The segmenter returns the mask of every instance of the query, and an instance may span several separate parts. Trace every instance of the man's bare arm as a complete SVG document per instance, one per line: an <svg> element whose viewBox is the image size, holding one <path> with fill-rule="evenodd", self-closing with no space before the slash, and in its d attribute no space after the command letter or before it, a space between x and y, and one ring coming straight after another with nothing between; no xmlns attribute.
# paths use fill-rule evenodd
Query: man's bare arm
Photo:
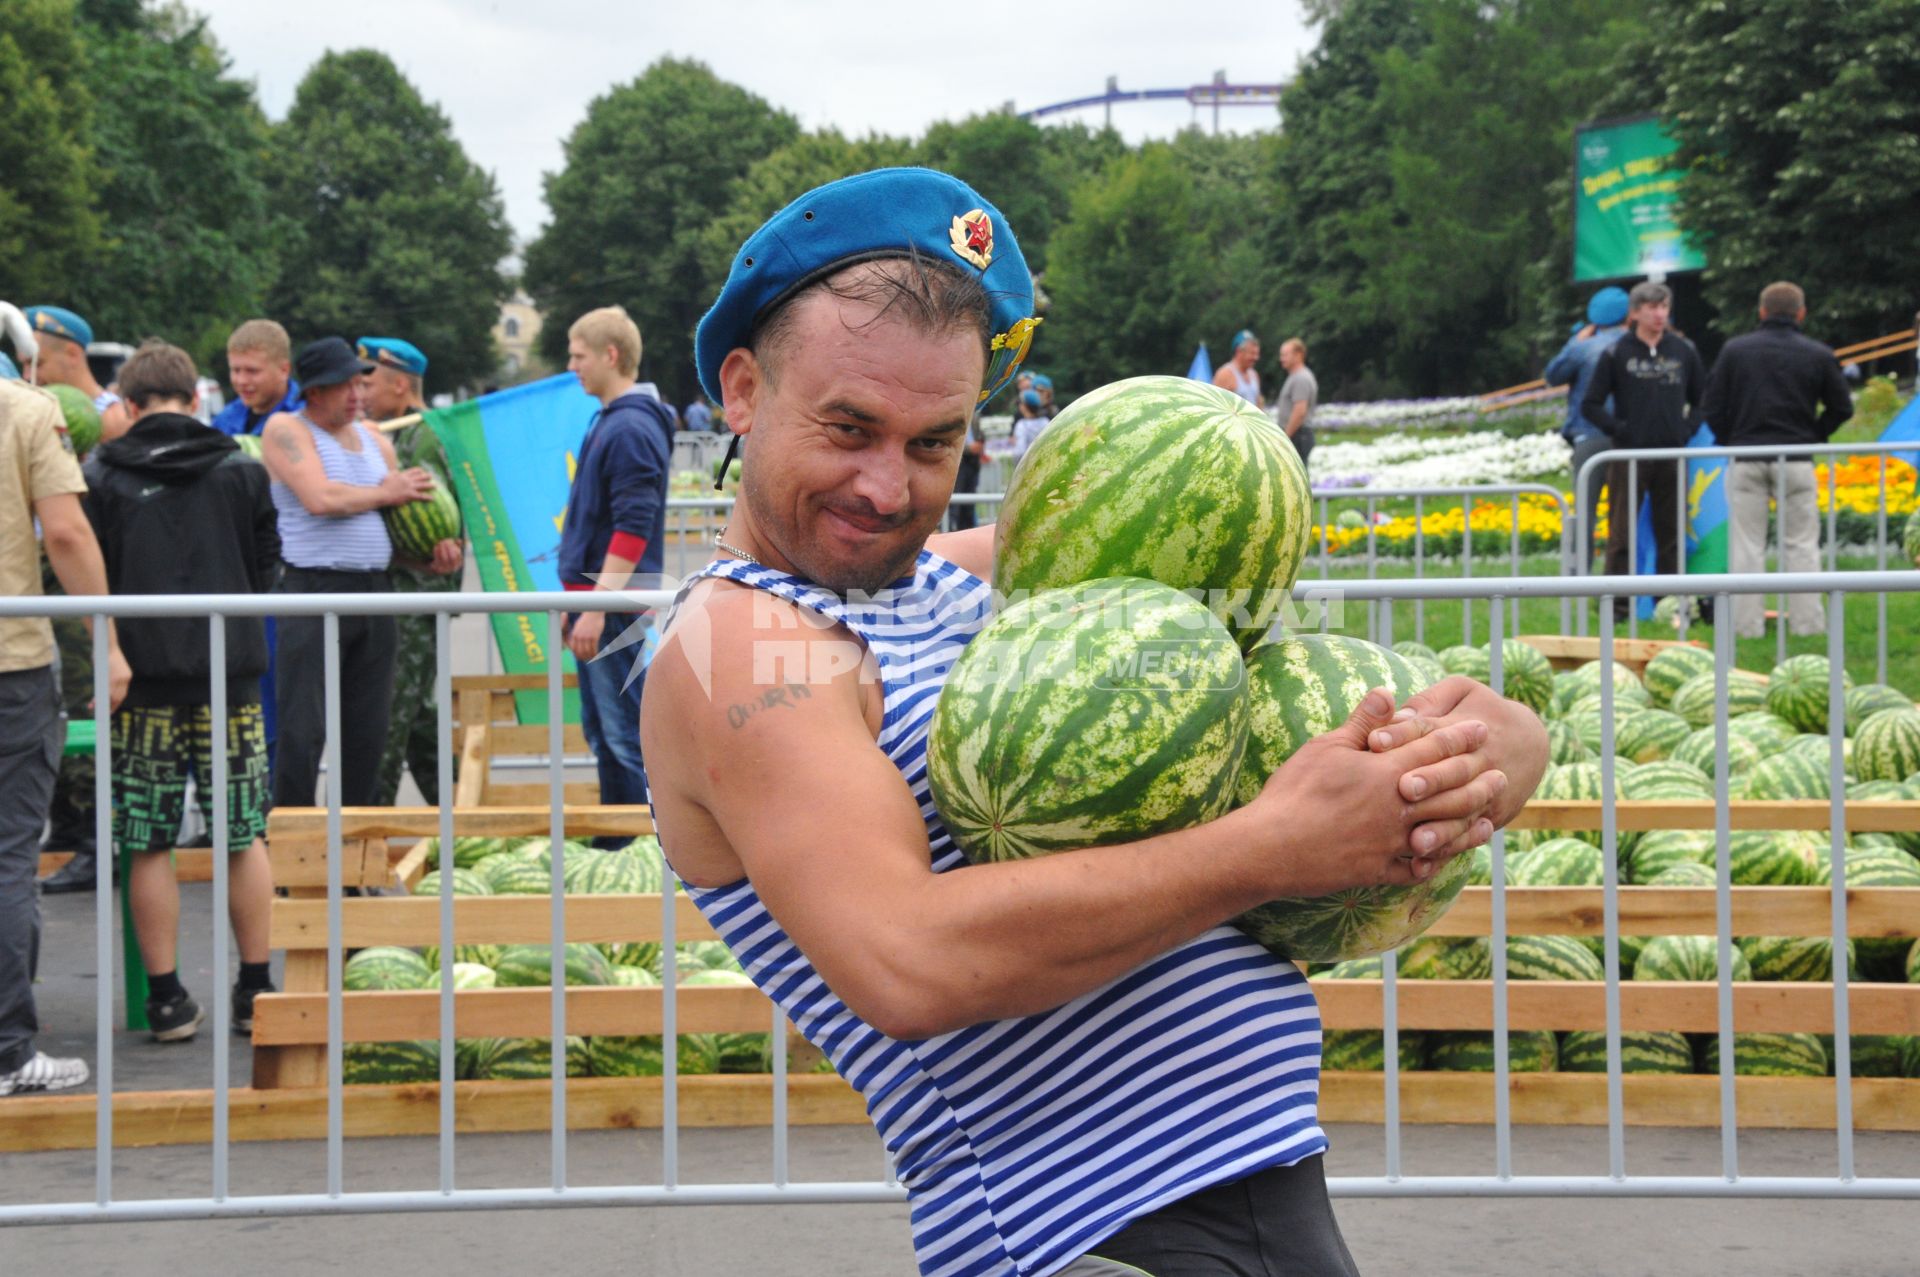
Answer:
<svg viewBox="0 0 1920 1277"><path fill-rule="evenodd" d="M58 580L69 596L108 595L109 584L102 551L78 494L65 493L46 496L34 502L34 512L40 523L45 552ZM131 672L120 647L114 622L108 619L110 709L117 709L130 684ZM83 618L90 635L93 630L93 618Z"/></svg>
<svg viewBox="0 0 1920 1277"><path fill-rule="evenodd" d="M270 418L263 429L262 457L271 476L291 489L306 510L315 515L344 516L401 504L430 495L432 480L424 470L390 471L378 486L363 486L340 483L327 477L321 460L311 445L305 427L290 414L278 414Z"/></svg>

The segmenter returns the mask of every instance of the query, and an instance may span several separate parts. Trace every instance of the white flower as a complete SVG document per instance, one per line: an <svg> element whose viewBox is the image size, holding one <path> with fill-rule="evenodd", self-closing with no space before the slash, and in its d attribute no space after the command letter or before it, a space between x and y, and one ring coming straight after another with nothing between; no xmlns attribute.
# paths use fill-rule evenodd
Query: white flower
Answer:
<svg viewBox="0 0 1920 1277"><path fill-rule="evenodd" d="M1515 438L1489 433L1393 438L1370 443L1326 442L1315 448L1309 463L1314 478L1366 474L1373 488L1407 488L1519 483L1540 476L1567 472L1571 450L1558 433L1551 430Z"/></svg>

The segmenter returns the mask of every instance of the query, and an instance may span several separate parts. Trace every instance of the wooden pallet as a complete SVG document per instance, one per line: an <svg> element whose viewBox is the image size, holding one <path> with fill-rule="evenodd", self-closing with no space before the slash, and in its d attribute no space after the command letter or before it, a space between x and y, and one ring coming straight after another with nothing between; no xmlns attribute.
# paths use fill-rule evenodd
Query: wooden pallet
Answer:
<svg viewBox="0 0 1920 1277"><path fill-rule="evenodd" d="M1557 635L1521 635L1520 640L1540 652L1556 670L1570 669L1601 658L1601 645L1599 637ZM1630 668L1637 676L1643 674L1646 664L1663 649L1678 646L1704 646L1696 643L1634 638L1620 634L1612 641L1615 662Z"/></svg>

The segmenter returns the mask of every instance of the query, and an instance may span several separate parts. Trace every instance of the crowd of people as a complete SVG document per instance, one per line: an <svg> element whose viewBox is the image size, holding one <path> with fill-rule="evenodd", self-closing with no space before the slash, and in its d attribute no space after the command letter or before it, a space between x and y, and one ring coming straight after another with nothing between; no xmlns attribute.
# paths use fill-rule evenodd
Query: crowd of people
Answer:
<svg viewBox="0 0 1920 1277"><path fill-rule="evenodd" d="M381 511L454 490L443 445L423 419L428 355L401 337L319 338L295 352L282 325L253 318L231 332L227 352L234 399L203 425L197 368L184 350L156 340L140 346L102 387L86 362L91 326L68 308L38 305L24 312L34 340L0 385L0 443L14 464L0 471L0 569L10 594L376 594L457 590L466 561L457 532L416 560L398 551ZM130 618L108 625L113 877L122 870L149 991L145 1014L156 1041L191 1039L207 1017L177 972L179 894L171 857L193 796L211 828L214 680L223 683L231 922L242 962L230 995L234 1030L250 1032L254 999L270 987L267 922L273 885L264 839L270 807L313 805L326 750L325 619L314 614L225 621L223 669L215 669L206 617ZM66 723L93 713L91 622L0 619L0 1057L0 1095L77 1087L89 1076L85 1060L50 1057L33 1045L38 1023L31 986L38 955L38 894L94 890L100 874L91 754L62 759ZM569 366L602 405L583 450L563 527L561 575L567 589L620 589L630 572L659 573L672 421L656 396L636 384L641 338L617 307L583 316L571 333ZM427 802L439 800L433 616L339 615L339 788L345 805L393 805L408 774ZM607 730L607 723L637 723L640 686L591 661L637 618L589 611L569 618L567 642L580 661L583 717L608 802L645 802L637 732ZM76 388L98 422L75 423L64 401L33 386ZM64 866L35 883L42 845L74 849Z"/></svg>

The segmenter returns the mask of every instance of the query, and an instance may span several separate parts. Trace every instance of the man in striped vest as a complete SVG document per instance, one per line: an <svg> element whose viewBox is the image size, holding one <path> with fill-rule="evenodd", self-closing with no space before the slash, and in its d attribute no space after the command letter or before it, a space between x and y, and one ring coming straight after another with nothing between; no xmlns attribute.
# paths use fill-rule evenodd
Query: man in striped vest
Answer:
<svg viewBox="0 0 1920 1277"><path fill-rule="evenodd" d="M1509 817L1546 762L1545 734L1530 712L1463 678L1438 685L1402 720L1377 691L1343 730L1302 747L1255 802L1212 824L1130 844L967 868L928 797L927 730L947 670L989 617L993 528L935 536L977 405L1012 379L1033 327L1031 277L1001 213L957 179L921 168L870 172L806 193L746 241L695 340L699 378L744 443L742 491L714 560L685 586L654 662L641 718L653 813L674 870L753 979L862 1094L910 1200L917 1265L923 1276L1354 1271L1324 1189L1316 1114L1319 1017L1302 974L1225 923L1256 903L1354 886L1416 882Z"/></svg>

